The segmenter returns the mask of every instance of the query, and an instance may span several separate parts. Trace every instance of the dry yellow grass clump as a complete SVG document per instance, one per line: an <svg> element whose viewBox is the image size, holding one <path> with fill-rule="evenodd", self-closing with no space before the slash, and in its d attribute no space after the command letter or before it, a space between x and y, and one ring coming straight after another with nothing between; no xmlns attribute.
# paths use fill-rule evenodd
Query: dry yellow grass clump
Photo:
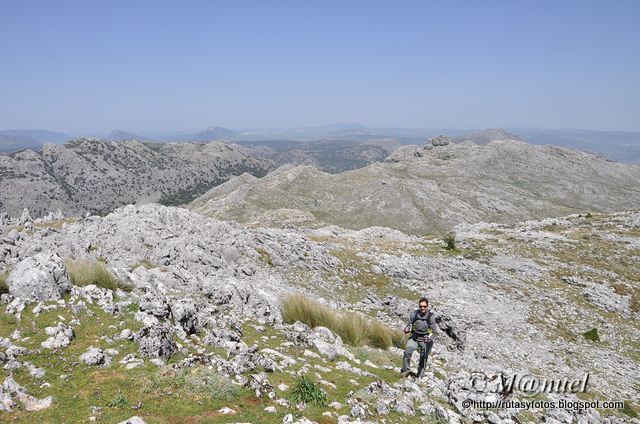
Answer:
<svg viewBox="0 0 640 424"><path fill-rule="evenodd" d="M7 271L0 273L0 294L7 293L9 292L7 281L9 275L9 271L7 269Z"/></svg>
<svg viewBox="0 0 640 424"><path fill-rule="evenodd" d="M85 286L93 284L93 285L115 291L119 288L126 289L106 268L104 264L98 261L90 260L70 260L72 259L66 261L66 267L73 284L77 286Z"/></svg>
<svg viewBox="0 0 640 424"><path fill-rule="evenodd" d="M402 338L402 332L391 329L377 320L355 312L339 313L327 306L301 294L292 294L283 299L281 310L284 322L291 323L298 321L303 322L312 328L320 326L328 328L340 336L345 343L355 346L366 344L374 347L387 348L397 343Z"/></svg>

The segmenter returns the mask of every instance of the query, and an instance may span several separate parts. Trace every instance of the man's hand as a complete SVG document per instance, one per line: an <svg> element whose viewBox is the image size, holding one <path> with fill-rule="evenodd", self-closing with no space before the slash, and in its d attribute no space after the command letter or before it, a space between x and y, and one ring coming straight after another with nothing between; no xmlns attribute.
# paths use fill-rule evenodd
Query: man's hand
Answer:
<svg viewBox="0 0 640 424"><path fill-rule="evenodd" d="M405 332L403 333L409 333L411 331L409 327L405 327L403 331Z"/></svg>

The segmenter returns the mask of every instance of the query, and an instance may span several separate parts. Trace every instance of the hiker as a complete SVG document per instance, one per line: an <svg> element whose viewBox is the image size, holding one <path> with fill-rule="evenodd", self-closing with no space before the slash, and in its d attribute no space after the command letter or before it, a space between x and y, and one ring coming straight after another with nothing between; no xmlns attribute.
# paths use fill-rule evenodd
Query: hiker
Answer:
<svg viewBox="0 0 640 424"><path fill-rule="evenodd" d="M408 376L410 373L409 369L412 355L417 348L420 355L419 365L416 378L422 378L428 355L433 345L433 340L431 337L434 331L440 332L435 320L433 313L429 309L429 303L427 299L423 297L418 302L419 308L413 311L407 324L403 331L407 334L411 333L404 352L403 363L401 371L402 378Z"/></svg>

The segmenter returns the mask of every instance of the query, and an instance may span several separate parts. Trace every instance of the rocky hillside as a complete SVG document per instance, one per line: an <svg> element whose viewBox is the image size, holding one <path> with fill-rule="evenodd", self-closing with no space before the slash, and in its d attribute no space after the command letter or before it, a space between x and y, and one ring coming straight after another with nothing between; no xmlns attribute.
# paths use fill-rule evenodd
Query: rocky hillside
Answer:
<svg viewBox="0 0 640 424"><path fill-rule="evenodd" d="M399 141L392 139L374 139L365 141L337 140L321 140L305 141L283 140L272 141L268 140L260 141L237 141L238 144L254 147L260 151L264 157L271 159L278 165L290 164L295 165L310 165L329 173L336 173L360 168L375 162L381 162L399 145Z"/></svg>
<svg viewBox="0 0 640 424"><path fill-rule="evenodd" d="M400 146L382 163L374 163L363 168L334 175L328 174L310 166L284 166L260 179L244 176L212 189L189 205L191 209L209 216L249 223L302 222L309 224L333 223L349 228L358 229L378 225L416 234L452 229L456 224L482 221L504 223L590 211L617 211L637 207L640 203L640 167L620 164L589 153L550 146L531 145L517 140L501 140L479 145L469 142L451 144L446 137L435 137L425 146Z"/></svg>
<svg viewBox="0 0 640 424"><path fill-rule="evenodd" d="M484 224L458 226L456 248L447 251L441 241L378 227L352 231L333 226L306 230L245 227L209 218L184 209L150 204L120 208L105 217L93 216L77 220L56 218L30 225L2 227L0 254L1 295L0 332L0 422L118 422L137 415L131 422L350 422L523 423L637 423L640 371L640 276L636 267L640 253L640 212L576 215L510 225ZM401 349L361 341L337 327L331 329L283 319L283 300L295 291L344 313L395 329L402 327L418 296L429 296L440 329L425 378L400 379ZM578 379L590 373L587 393L568 394L534 393L522 388L510 393L498 388L496 374ZM482 409L467 406L467 400L548 401L547 406ZM570 410L557 406L559 401L626 401L616 409L586 408ZM101 270L90 280L88 270Z"/></svg>
<svg viewBox="0 0 640 424"><path fill-rule="evenodd" d="M236 145L220 143L148 143L135 141L119 142L90 139L77 139L62 145L45 145L41 151L26 150L14 153L0 155L0 211L16 217L26 206L35 218L60 208L65 214L103 213L125 204L151 201L167 204L179 204L188 202L215 185L222 183L232 176L248 172L255 175L263 175L274 166L271 160L254 157L251 149Z"/></svg>

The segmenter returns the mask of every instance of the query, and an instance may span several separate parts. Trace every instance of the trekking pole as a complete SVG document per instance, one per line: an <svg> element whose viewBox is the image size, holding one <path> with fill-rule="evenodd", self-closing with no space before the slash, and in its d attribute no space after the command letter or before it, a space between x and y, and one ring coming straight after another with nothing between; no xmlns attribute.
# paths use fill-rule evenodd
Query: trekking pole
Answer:
<svg viewBox="0 0 640 424"><path fill-rule="evenodd" d="M402 345L404 344L405 337L406 337L408 333L403 333L403 335L400 342L399 343L396 347L400 349L402 349Z"/></svg>

